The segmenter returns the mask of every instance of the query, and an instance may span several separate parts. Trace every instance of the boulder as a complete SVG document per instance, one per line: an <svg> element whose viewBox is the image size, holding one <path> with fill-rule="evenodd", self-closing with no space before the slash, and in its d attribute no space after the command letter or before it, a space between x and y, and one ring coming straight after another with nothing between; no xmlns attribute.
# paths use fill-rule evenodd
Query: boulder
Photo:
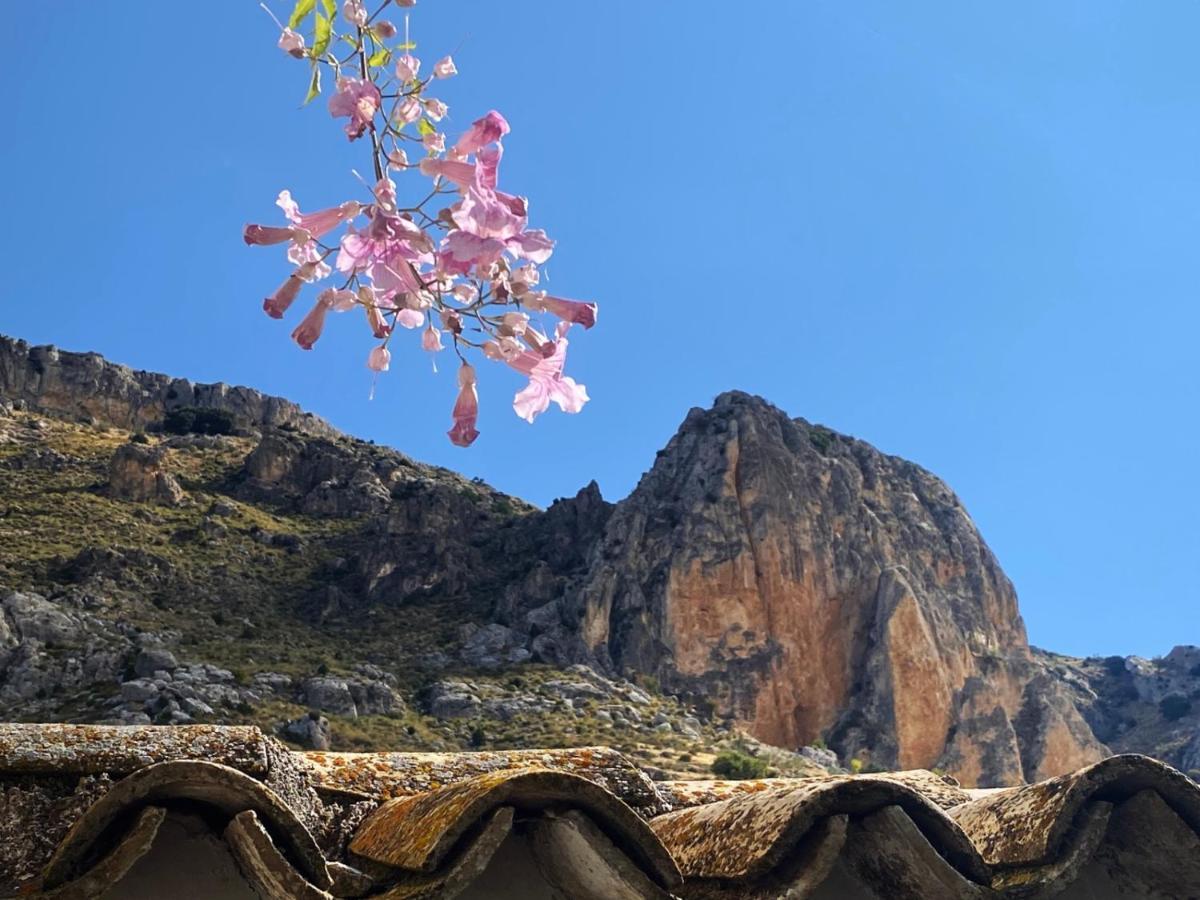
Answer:
<svg viewBox="0 0 1200 900"><path fill-rule="evenodd" d="M140 677L150 676L159 671L172 672L180 666L174 654L163 648L150 647L140 651L134 661L134 671Z"/></svg>
<svg viewBox="0 0 1200 900"><path fill-rule="evenodd" d="M482 702L478 696L471 691L466 684L459 682L437 682L429 689L427 703L428 712L432 717L444 719L471 718L480 714L482 707Z"/></svg>
<svg viewBox="0 0 1200 900"><path fill-rule="evenodd" d="M317 750L329 750L331 745L331 730L329 721L318 713L314 712L308 715L286 722L280 727L280 734L284 739L297 744L306 749Z"/></svg>
<svg viewBox="0 0 1200 900"><path fill-rule="evenodd" d="M67 613L54 603L37 594L17 592L12 592L5 597L2 604L6 622L0 626L0 641L12 645L20 641L35 641L49 647L75 646L81 642L86 630L82 622L76 617Z"/></svg>
<svg viewBox="0 0 1200 900"><path fill-rule="evenodd" d="M108 483L108 494L117 499L135 502L145 502L171 506L181 505L185 497L184 491L174 476L165 471L166 449L135 443L127 443L119 448L110 461Z"/></svg>
<svg viewBox="0 0 1200 900"><path fill-rule="evenodd" d="M805 758L822 767L831 770L835 770L839 768L839 758L835 752L825 747L820 747L808 745L799 749L798 753Z"/></svg>
<svg viewBox="0 0 1200 900"><path fill-rule="evenodd" d="M459 636L462 643L460 655L464 663L470 666L485 668L497 668L506 663L513 664L523 662L530 658L530 653L523 645L522 639L509 627L496 623L480 626L473 623L466 623L459 630Z"/></svg>
<svg viewBox="0 0 1200 900"><path fill-rule="evenodd" d="M305 680L301 687L303 702L313 710L352 717L357 717L359 712L349 685L345 679L331 676L315 676Z"/></svg>

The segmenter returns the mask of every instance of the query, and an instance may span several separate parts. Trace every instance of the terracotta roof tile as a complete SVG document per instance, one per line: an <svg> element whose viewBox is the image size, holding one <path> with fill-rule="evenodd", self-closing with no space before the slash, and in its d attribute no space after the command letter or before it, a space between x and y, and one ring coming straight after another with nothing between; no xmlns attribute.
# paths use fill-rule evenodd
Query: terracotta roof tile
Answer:
<svg viewBox="0 0 1200 900"><path fill-rule="evenodd" d="M1037 865L1052 860L1082 809L1091 802L1121 802L1144 790L1154 790L1193 830L1200 831L1200 793L1195 782L1168 766L1143 756L1125 755L1111 757L1074 773L1027 786L991 791L951 810L950 815L966 831L988 864L1006 867Z"/></svg>
<svg viewBox="0 0 1200 900"><path fill-rule="evenodd" d="M1142 757L1115 757L1062 778L1013 789L968 792L930 772L736 782L652 782L620 754L603 749L454 754L299 754L251 728L0 725L0 895L68 898L163 895L154 879L195 856L232 892L211 889L205 896L399 900L455 896L464 891L502 899L542 895L581 900L764 900L778 896L950 900L1041 896L1074 885L1079 896L1200 897L1200 787L1171 768Z"/></svg>
<svg viewBox="0 0 1200 900"><path fill-rule="evenodd" d="M535 767L576 774L607 789L643 815L651 816L668 809L655 785L644 772L615 750L601 746L569 749L496 751L452 753L356 753L310 752L296 754L311 770L318 789L329 791L345 791L377 799L389 799L432 790L470 778L502 771Z"/></svg>

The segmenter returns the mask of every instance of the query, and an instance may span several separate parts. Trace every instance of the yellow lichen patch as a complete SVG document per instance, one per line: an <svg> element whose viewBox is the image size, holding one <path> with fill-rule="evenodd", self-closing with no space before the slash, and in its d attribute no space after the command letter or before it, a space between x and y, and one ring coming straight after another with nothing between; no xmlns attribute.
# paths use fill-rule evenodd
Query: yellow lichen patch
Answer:
<svg viewBox="0 0 1200 900"><path fill-rule="evenodd" d="M147 726L119 727L115 726L53 724L29 725L19 724L0 724L0 769L12 773L66 773L124 775L158 762L180 760L201 760L225 765L251 775L264 776L268 767L265 739L258 728L239 726L190 725L167 728Z"/></svg>
<svg viewBox="0 0 1200 900"><path fill-rule="evenodd" d="M358 829L350 844L351 852L375 862L412 872L431 872L441 865L449 849L499 807L513 807L519 815L536 816L548 810L576 809L588 816L613 843L663 885L677 882L678 869L647 824L615 796L593 782L565 772L533 767L522 769L495 771L427 792L389 800L376 809Z"/></svg>
<svg viewBox="0 0 1200 900"><path fill-rule="evenodd" d="M741 791L734 785L713 785L713 794L726 793L726 798L707 803L703 794L689 796L687 786L676 784L667 788L682 802L697 798L702 803L653 818L651 826L675 858L686 877L741 879L761 877L788 856L813 826L831 816L868 814L890 806L900 806L918 822L930 841L944 845L969 870L977 874L982 866L966 839L934 801L921 791L937 782L944 790L934 790L939 802L949 802L952 788L930 772L909 772L894 778L887 776L831 776L823 778L761 781ZM968 799L960 789L954 799Z"/></svg>
<svg viewBox="0 0 1200 900"><path fill-rule="evenodd" d="M1196 797L1194 784L1185 776L1166 765L1142 756L1127 755L1113 757L1068 775L1021 787L989 792L951 810L950 815L965 832L988 864L1009 867L1040 865L1053 861L1085 804L1093 799L1112 800L1150 787L1164 797L1173 798L1189 812L1194 827L1200 830L1200 797Z"/></svg>
<svg viewBox="0 0 1200 900"><path fill-rule="evenodd" d="M549 750L490 751L466 753L348 753L310 752L299 755L311 769L316 785L331 790L349 791L383 799L405 797L487 775L502 775L531 767L580 776L610 791L634 808L652 815L666 809L653 785L644 773L618 752L607 748L573 748Z"/></svg>

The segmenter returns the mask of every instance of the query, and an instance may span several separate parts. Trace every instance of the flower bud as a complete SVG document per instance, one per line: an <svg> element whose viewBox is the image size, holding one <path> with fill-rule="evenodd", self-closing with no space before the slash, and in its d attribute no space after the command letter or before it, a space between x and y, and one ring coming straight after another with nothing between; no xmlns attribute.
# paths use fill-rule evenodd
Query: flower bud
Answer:
<svg viewBox="0 0 1200 900"><path fill-rule="evenodd" d="M422 337L422 347L425 351L432 352L436 352L443 349L443 345L441 339L441 332L430 323L429 327L424 330Z"/></svg>
<svg viewBox="0 0 1200 900"><path fill-rule="evenodd" d="M434 98L428 98L423 101L422 104L429 119L435 122L441 121L445 116L448 111L447 105L443 102Z"/></svg>
<svg viewBox="0 0 1200 900"><path fill-rule="evenodd" d="M363 0L345 0L342 6L342 14L348 24L360 28L366 25L369 17Z"/></svg>
<svg viewBox="0 0 1200 900"><path fill-rule="evenodd" d="M290 28L284 28L280 36L277 46L295 58L303 58L305 54L305 42L303 36L296 32Z"/></svg>
<svg viewBox="0 0 1200 900"><path fill-rule="evenodd" d="M502 327L508 334L517 335L524 333L528 325L529 317L527 314L519 312L508 312L502 318Z"/></svg>
<svg viewBox="0 0 1200 900"><path fill-rule="evenodd" d="M419 101L412 97L408 97L401 101L396 110L394 118L395 122L401 125L408 124L415 121L420 118L423 109Z"/></svg>
<svg viewBox="0 0 1200 900"><path fill-rule="evenodd" d="M417 80L421 64L420 60L410 54L407 53L397 59L395 69L397 78L404 84Z"/></svg>
<svg viewBox="0 0 1200 900"><path fill-rule="evenodd" d="M391 355L386 346L381 345L372 349L369 354L367 364L368 368L377 373L389 370Z"/></svg>

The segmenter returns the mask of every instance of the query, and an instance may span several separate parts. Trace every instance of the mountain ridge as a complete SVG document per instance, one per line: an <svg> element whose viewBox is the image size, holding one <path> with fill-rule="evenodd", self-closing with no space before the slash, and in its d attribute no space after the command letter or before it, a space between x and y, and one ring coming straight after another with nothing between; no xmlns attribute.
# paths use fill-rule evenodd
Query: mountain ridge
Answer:
<svg viewBox="0 0 1200 900"><path fill-rule="evenodd" d="M734 390L691 412L628 497L610 504L592 484L542 510L479 483L342 434L292 403L245 388L203 385L117 366L94 354L76 354L0 337L0 398L12 408L0 437L0 464L12 474L0 502L38 509L0 517L18 535L8 559L0 551L0 588L36 590L59 611L92 590L98 621L111 621L110 605L133 611L154 637L122 650L122 667L159 644L188 651L200 664L257 668L245 678L288 677L291 687L241 702L263 715L290 715L295 734L311 735L301 710L330 713L344 735L360 727L337 718L349 709L402 708L414 742L474 741L489 730L521 740L515 725L556 716L507 683L535 670L551 684L570 668L594 673L595 722L572 705L573 729L588 723L637 739L692 731L723 742L740 729L793 750L829 745L847 765L941 768L973 784L1012 783L1061 773L1117 748L1156 751L1176 764L1200 768L1200 739L1193 739L1191 666L1104 662L1071 660L1029 648L1012 586L952 490L922 467L779 410L763 399ZM46 712L91 720L148 717L186 713L171 685L125 687L125 669L112 673L119 695L155 694L145 699L47 701ZM110 526L100 548L72 536L55 555L36 542L22 550L20 532L52 536L59 511L39 502L53 490L88 511L79 521ZM252 634L237 648L209 636L254 610L303 647L282 649ZM609 695L638 680L675 712L661 723L640 722ZM168 434L163 423L197 409L227 412L229 435ZM15 638L0 666L0 686L46 663L47 650ZM165 582L199 612L156 612ZM359 704L320 699L322 677ZM21 600L9 617L50 616L49 610ZM324 644L344 657L317 665ZM1146 685L1157 679L1172 685L1168 694Z"/></svg>

